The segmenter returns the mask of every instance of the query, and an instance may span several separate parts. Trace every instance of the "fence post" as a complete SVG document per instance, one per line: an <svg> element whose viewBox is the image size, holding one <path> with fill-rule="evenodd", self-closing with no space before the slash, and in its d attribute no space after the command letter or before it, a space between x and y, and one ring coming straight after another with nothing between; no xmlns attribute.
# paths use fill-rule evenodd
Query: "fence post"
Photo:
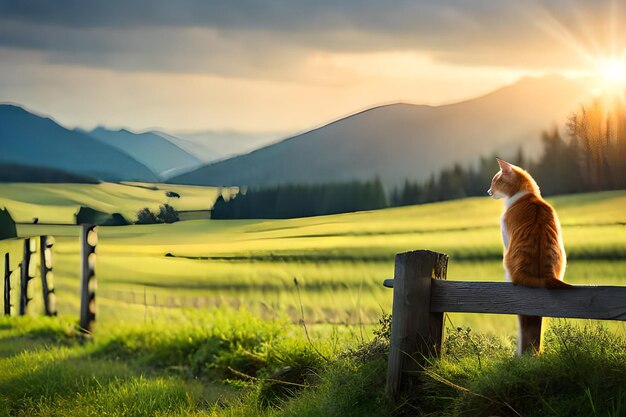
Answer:
<svg viewBox="0 0 626 417"><path fill-rule="evenodd" d="M416 383L415 377L420 368L420 362L423 356L439 355L443 334L443 313L431 313L430 308L431 286L431 279L446 279L448 257L444 254L423 250L396 254L393 290L393 297L391 335L387 379L387 389L390 399L394 400L402 390L409 388Z"/></svg>
<svg viewBox="0 0 626 417"><path fill-rule="evenodd" d="M8 251L5 255L4 260L5 266L4 271L4 315L10 316L11 310L11 298L10 293L11 295L10 277L12 272L10 269L10 257Z"/></svg>
<svg viewBox="0 0 626 417"><path fill-rule="evenodd" d="M44 312L46 316L55 316L57 315L55 299L55 289L53 288L52 273L52 253L51 249L53 245L52 238L44 235L40 237L40 272L42 283L42 287L44 307Z"/></svg>
<svg viewBox="0 0 626 417"><path fill-rule="evenodd" d="M93 329L93 323L96 317L95 293L96 287L95 264L95 256L97 241L97 233L95 225L83 224L81 230L81 293L80 316L79 326L84 331L90 333Z"/></svg>
<svg viewBox="0 0 626 417"><path fill-rule="evenodd" d="M20 279L20 294L19 311L19 315L25 315L27 312L27 306L31 299L28 296L28 283L32 278L30 274L30 262L32 253L31 248L31 242L30 238L25 238L24 242L23 259L20 265L21 274Z"/></svg>

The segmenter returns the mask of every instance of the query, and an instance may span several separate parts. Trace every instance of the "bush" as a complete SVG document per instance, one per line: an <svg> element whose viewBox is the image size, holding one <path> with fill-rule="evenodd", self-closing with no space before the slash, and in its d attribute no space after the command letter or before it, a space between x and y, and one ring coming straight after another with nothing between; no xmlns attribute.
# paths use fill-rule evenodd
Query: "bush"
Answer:
<svg viewBox="0 0 626 417"><path fill-rule="evenodd" d="M159 212L156 214L151 211L148 207L144 208L137 213L137 219L136 224L151 224L166 223L170 224L176 222L180 220L178 213L175 208L168 204L164 204L159 207Z"/></svg>
<svg viewBox="0 0 626 417"><path fill-rule="evenodd" d="M165 204L160 206L159 212L156 217L159 223L166 223L170 224L176 222L180 220L178 213L170 204Z"/></svg>
<svg viewBox="0 0 626 417"><path fill-rule="evenodd" d="M156 216L150 209L146 207L141 210L137 213L137 219L136 224L154 224L158 223L157 217Z"/></svg>

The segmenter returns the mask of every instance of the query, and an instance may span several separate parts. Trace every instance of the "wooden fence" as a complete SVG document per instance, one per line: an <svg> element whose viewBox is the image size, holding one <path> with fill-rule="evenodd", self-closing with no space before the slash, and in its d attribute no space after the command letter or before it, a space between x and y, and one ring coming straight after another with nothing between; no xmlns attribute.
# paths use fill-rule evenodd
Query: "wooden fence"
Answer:
<svg viewBox="0 0 626 417"><path fill-rule="evenodd" d="M391 336L387 378L388 391L391 398L396 398L399 393L415 384L425 356L439 356L444 333L444 312L456 312L510 314L537 317L549 317L615 320L626 320L626 287L612 286L578 286L568 289L543 289L514 286L510 283L500 282L468 282L446 281L448 255L424 250L396 254L394 280L385 280L384 285L393 288L393 298ZM81 251L80 327L87 332L91 332L95 317L95 256L97 240L97 228L92 225L82 225L80 237ZM56 315L54 304L54 290L50 278L52 270L51 239L41 235L39 247L41 262L40 266L44 303L44 310L47 315ZM30 273L30 261L33 251L30 238L25 238L24 243L23 259L20 265L20 314L26 314L29 300L28 283L33 277ZM5 254L4 313L10 314L11 298L9 254ZM541 331L540 325L534 342L522 347L525 351L533 349L540 343Z"/></svg>
<svg viewBox="0 0 626 417"><path fill-rule="evenodd" d="M568 289L547 289L520 287L504 282L470 282L446 281L448 255L424 250L397 254L395 262L394 280L385 280L384 286L393 288L391 339L387 378L388 394L395 399L399 393L415 385L424 357L439 355L444 333L444 312L512 314L531 316L611 320L626 320L626 287L612 286L578 286ZM524 351L534 349L536 345L521 346ZM541 331L540 325L535 340L540 343Z"/></svg>
<svg viewBox="0 0 626 417"><path fill-rule="evenodd" d="M25 315L28 311L28 306L33 297L29 293L29 282L35 277L31 270L31 260L38 247L40 272L43 300L44 314L50 316L56 316L56 294L52 278L52 256L53 238L46 236L39 236L39 245L34 246L34 238L23 238L23 256L19 266L20 271L19 290L19 315ZM81 225L80 242L81 247L80 294L80 309L79 324L81 329L86 332L91 332L95 318L95 291L96 287L95 270L95 256L97 241L97 230L95 225ZM8 252L4 256L5 271L4 276L4 288L3 295L5 315L11 315L11 276L14 271L10 271L10 256Z"/></svg>

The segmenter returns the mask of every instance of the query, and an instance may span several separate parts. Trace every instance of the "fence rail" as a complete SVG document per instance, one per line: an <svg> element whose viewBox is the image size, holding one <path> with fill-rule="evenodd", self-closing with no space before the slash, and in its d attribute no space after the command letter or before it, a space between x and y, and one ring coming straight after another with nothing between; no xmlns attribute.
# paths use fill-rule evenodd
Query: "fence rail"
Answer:
<svg viewBox="0 0 626 417"><path fill-rule="evenodd" d="M519 315L524 319L538 320L538 326L532 328L527 344L520 347L524 351L536 350L541 338L541 317L550 317L613 320L626 320L626 287L612 286L576 286L566 289L547 289L522 287L503 282L471 282L445 281L448 257L444 254L428 251L415 251L396 255L394 280L385 280L384 286L394 289L392 314L391 341L387 379L388 394L395 399L400 392L417 383L415 376L420 369L420 364L425 356L438 356L443 338L443 313L448 312L511 314Z"/></svg>
<svg viewBox="0 0 626 417"><path fill-rule="evenodd" d="M520 287L507 282L482 282L448 281L432 280L431 285L431 312L456 312L527 315L540 315L546 317L591 319L602 320L626 320L626 287L620 286L575 286L570 289L547 289ZM385 286L393 289L393 279L385 280Z"/></svg>
<svg viewBox="0 0 626 417"><path fill-rule="evenodd" d="M507 282L473 282L433 281L431 289L431 310L437 312L458 312L512 314L551 317L609 320L626 320L626 287L614 286L575 286L570 289L550 289L519 287Z"/></svg>

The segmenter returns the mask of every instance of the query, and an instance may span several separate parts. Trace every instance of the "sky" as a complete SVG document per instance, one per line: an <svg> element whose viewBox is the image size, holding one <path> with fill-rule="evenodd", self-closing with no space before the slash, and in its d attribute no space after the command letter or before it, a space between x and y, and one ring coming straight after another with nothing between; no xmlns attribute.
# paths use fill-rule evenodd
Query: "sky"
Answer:
<svg viewBox="0 0 626 417"><path fill-rule="evenodd" d="M366 0L228 0L56 0L0 0L0 102L17 103L71 127L91 128L100 125L135 129L160 128L172 132L205 130L255 132L295 132L307 129L369 107L398 101L422 104L443 104L470 98L516 81L519 77L556 73L572 77L592 72L597 58L624 54L620 21L626 21L617 1L576 2L569 0L534 1Z"/></svg>

